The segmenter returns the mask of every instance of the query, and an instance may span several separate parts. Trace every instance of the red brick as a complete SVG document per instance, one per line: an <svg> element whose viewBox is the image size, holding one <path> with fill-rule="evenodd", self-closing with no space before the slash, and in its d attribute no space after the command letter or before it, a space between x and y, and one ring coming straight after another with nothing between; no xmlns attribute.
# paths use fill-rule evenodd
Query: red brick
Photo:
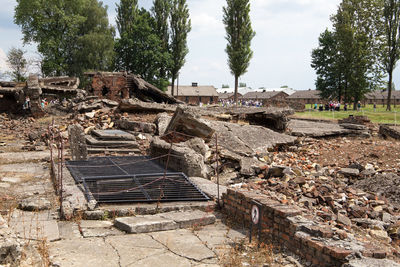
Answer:
<svg viewBox="0 0 400 267"><path fill-rule="evenodd" d="M348 250L341 248L329 246L324 248L324 252L328 254L332 257L336 259L342 260L346 258L349 255L353 253L353 251L352 250Z"/></svg>

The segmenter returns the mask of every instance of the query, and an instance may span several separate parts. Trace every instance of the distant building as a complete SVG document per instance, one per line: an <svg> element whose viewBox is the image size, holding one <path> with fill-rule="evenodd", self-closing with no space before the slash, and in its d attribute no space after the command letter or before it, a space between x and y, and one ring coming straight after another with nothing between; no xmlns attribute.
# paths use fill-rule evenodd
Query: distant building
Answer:
<svg viewBox="0 0 400 267"><path fill-rule="evenodd" d="M312 104L319 103L322 99L319 93L321 92L318 92L320 91L308 89L310 90L305 90L297 91L291 95L286 98L287 100L296 101L300 102L304 104Z"/></svg>
<svg viewBox="0 0 400 267"><path fill-rule="evenodd" d="M198 105L201 103L204 104L214 104L218 103L219 96L215 87L213 86L199 86L198 83L194 83L190 86L183 85L175 86L174 91L174 97L189 104ZM171 86L168 85L167 94L171 95Z"/></svg>
<svg viewBox="0 0 400 267"><path fill-rule="evenodd" d="M291 95L297 91L291 88L285 87L282 88L260 88L254 91L260 92L265 91L271 92L278 91L280 91L287 93L285 94Z"/></svg>
<svg viewBox="0 0 400 267"><path fill-rule="evenodd" d="M250 87L238 87L238 94L243 95L247 94L245 93L256 91L254 90ZM221 88L217 89L217 92L220 93L234 93L235 88Z"/></svg>
<svg viewBox="0 0 400 267"><path fill-rule="evenodd" d="M224 92L226 93L218 93L219 97L219 100L234 100L234 93L230 93ZM242 96L239 92L238 94L238 99L241 99L242 97Z"/></svg>
<svg viewBox="0 0 400 267"><path fill-rule="evenodd" d="M381 92L383 91L376 91L374 92L373 92L366 94L364 100L364 104L374 104L374 103L378 104L382 104L382 105L387 103L388 92L387 91ZM391 104L398 105L400 105L400 91L392 91L391 102Z"/></svg>
<svg viewBox="0 0 400 267"><path fill-rule="evenodd" d="M282 91L269 91L263 90L265 91L257 92L258 91L252 92L248 92L247 94L243 95L242 99L245 100L261 101L268 100L285 100L289 95L286 93Z"/></svg>

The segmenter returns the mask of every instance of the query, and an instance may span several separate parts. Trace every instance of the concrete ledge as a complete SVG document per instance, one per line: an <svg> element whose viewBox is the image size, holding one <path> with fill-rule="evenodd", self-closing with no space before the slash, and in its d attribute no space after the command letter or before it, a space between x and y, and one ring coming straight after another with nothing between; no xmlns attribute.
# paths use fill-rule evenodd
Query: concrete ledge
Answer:
<svg viewBox="0 0 400 267"><path fill-rule="evenodd" d="M214 224L216 219L214 215L210 213L203 212L198 210L194 210L196 211L178 212L172 212L161 214L158 215L164 218L172 220L178 224L180 229L181 228L190 228L196 226L203 226L211 224Z"/></svg>
<svg viewBox="0 0 400 267"><path fill-rule="evenodd" d="M176 212L161 213L154 215L148 215L133 217L127 217L117 218L114 223L114 226L123 231L130 233L145 233L161 231L173 230L181 228L190 228L196 226L203 226L215 223L216 218L213 214L197 210L196 211Z"/></svg>
<svg viewBox="0 0 400 267"><path fill-rule="evenodd" d="M145 216L117 218L114 223L115 227L119 229L128 233L144 233L162 231L173 230L178 228L178 224L171 220L162 218L162 217L155 215L145 215Z"/></svg>

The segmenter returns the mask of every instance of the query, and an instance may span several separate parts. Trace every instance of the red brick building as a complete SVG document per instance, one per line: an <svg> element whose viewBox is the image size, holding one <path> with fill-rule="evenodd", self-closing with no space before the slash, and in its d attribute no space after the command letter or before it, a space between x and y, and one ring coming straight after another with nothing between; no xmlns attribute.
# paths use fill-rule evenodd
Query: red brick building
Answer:
<svg viewBox="0 0 400 267"><path fill-rule="evenodd" d="M387 104L388 91L383 92L381 91L377 91L365 95L364 101L364 104L374 104L374 103L383 105ZM400 91L392 91L391 102L392 105L400 105Z"/></svg>
<svg viewBox="0 0 400 267"><path fill-rule="evenodd" d="M310 90L305 90L297 91L291 95L285 98L288 100L295 101L305 104L311 104L320 103L322 100L321 95L320 97L319 92L320 91L308 89Z"/></svg>
<svg viewBox="0 0 400 267"><path fill-rule="evenodd" d="M257 92L259 91L249 92L242 96L242 99L245 100L259 101L270 100L285 100L288 95L288 94L282 91L268 91L264 90L264 91Z"/></svg>
<svg viewBox="0 0 400 267"><path fill-rule="evenodd" d="M174 92L174 97L188 104L196 105L203 104L218 104L219 96L214 86L200 86L196 83L192 83L192 86L184 86L180 85L175 87ZM169 95L171 95L171 86L168 86L167 93Z"/></svg>

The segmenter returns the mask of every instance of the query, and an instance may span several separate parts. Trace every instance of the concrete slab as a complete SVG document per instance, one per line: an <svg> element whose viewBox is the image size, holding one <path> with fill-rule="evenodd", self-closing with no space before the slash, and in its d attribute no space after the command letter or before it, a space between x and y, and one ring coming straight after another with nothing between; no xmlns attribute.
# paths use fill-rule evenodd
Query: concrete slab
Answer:
<svg viewBox="0 0 400 267"><path fill-rule="evenodd" d="M160 231L164 231L177 229L179 225L172 220L163 218L159 216L155 215L145 215L143 216L131 217L127 217L117 218L114 223L115 227L119 229L128 233L146 233Z"/></svg>
<svg viewBox="0 0 400 267"><path fill-rule="evenodd" d="M111 140L98 140L91 136L86 136L86 140L89 145L96 147L100 147L117 148L123 147L126 148L136 148L139 146L138 145L136 141L131 141Z"/></svg>
<svg viewBox="0 0 400 267"><path fill-rule="evenodd" d="M207 179L199 177L190 177L190 180L201 190L214 200L217 199L218 193L218 185L213 182ZM227 187L222 185L220 185L219 188L219 195L220 199L222 198L222 194L227 192Z"/></svg>
<svg viewBox="0 0 400 267"><path fill-rule="evenodd" d="M47 239L47 241L54 241L60 239L60 235L57 221L54 215L50 212L31 212L17 211L12 214L9 223L9 227L14 230L18 237L26 239L39 240Z"/></svg>
<svg viewBox="0 0 400 267"><path fill-rule="evenodd" d="M132 140L136 140L136 137L133 135L127 132L119 130L93 130L92 133L100 139L115 140L123 140L127 141Z"/></svg>
<svg viewBox="0 0 400 267"><path fill-rule="evenodd" d="M168 252L166 248L161 244L155 240L150 236L146 234L138 234L136 235L132 235L116 236L106 237L105 242L113 247L118 253L120 257L120 262L121 266L145 266L147 258L157 258L164 253ZM155 266L168 266L163 264L159 265L152 265ZM139 265L138 262L143 263ZM175 265L173 264L169 266Z"/></svg>
<svg viewBox="0 0 400 267"><path fill-rule="evenodd" d="M126 234L126 233L119 230L115 228L82 228L82 236L85 238L98 237L117 236L123 235Z"/></svg>
<svg viewBox="0 0 400 267"><path fill-rule="evenodd" d="M216 254L210 249L198 238L189 230L181 229L181 230L152 233L149 234L156 240L162 244L167 248L175 254L180 255L184 255L185 257L193 260L199 262L206 260L213 260L216 262L206 262L209 263L217 263Z"/></svg>
<svg viewBox="0 0 400 267"><path fill-rule="evenodd" d="M169 252L168 252L161 254L156 257L151 257L145 258L136 262L136 266L147 267L162 266L166 266L183 267L192 266L191 262L190 260L183 257L179 257L179 256Z"/></svg>
<svg viewBox="0 0 400 267"><path fill-rule="evenodd" d="M65 240L49 243L49 255L51 263L55 266L65 267L76 266L88 267L91 266L99 266L116 267L121 266L119 263L119 259L118 255L112 246L105 243L103 238L87 238L89 239L71 240Z"/></svg>
<svg viewBox="0 0 400 267"><path fill-rule="evenodd" d="M79 230L78 224L74 222L66 221L60 221L59 220L58 225L60 236L61 239L80 239L83 237L82 236Z"/></svg>
<svg viewBox="0 0 400 267"><path fill-rule="evenodd" d="M56 220L49 221L38 221L24 222L24 221L17 223L10 223L10 228L13 229L19 238L35 240L41 240L45 239L50 242L60 240L60 236L59 231L58 224Z"/></svg>
<svg viewBox="0 0 400 267"><path fill-rule="evenodd" d="M79 222L81 228L111 228L113 225L114 224L110 221L105 221L87 220L83 220Z"/></svg>
<svg viewBox="0 0 400 267"><path fill-rule="evenodd" d="M174 212L162 213L158 215L161 216L161 217L167 219L175 221L178 224L179 228L189 228L197 226L203 226L215 223L216 218L215 217L212 213L207 213L202 211L196 210L192 210L194 211L178 212Z"/></svg>

